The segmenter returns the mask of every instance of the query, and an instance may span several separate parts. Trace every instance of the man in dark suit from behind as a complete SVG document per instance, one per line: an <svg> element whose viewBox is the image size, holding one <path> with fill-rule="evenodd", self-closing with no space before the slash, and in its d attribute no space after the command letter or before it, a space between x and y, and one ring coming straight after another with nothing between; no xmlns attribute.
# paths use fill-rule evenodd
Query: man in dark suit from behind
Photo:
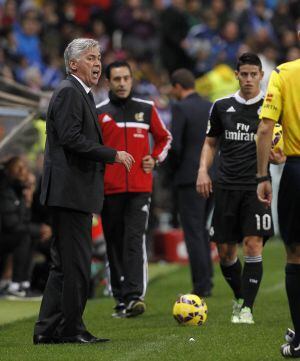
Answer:
<svg viewBox="0 0 300 361"><path fill-rule="evenodd" d="M116 162L123 164L129 171L134 160L127 152L114 150L103 145L101 131L98 125L96 110L91 91L91 87L97 84L101 75L100 48L98 42L92 39L81 39L74 39L67 47L64 54L67 78L63 80L52 96L47 113L47 136L44 165L40 201L52 209L54 239L51 250L53 264L48 279L38 319L35 325L33 341L35 344L46 343L92 343L108 341L108 339L98 338L89 333L86 329L82 319L88 295L92 249L91 236L92 213L100 213L103 201L103 180L104 164Z"/></svg>
<svg viewBox="0 0 300 361"><path fill-rule="evenodd" d="M200 156L206 133L209 111L212 104L200 97L195 91L195 79L192 73L186 69L178 69L171 75L172 93L178 101L172 105L172 120L171 131L173 138L172 147L170 153L170 163L173 170L175 191L179 214L189 257L193 287L192 293L196 294L202 297L206 297L211 294L212 282L212 269L208 231L206 227L207 219L209 215L211 202L204 199L196 192L196 182Z"/></svg>

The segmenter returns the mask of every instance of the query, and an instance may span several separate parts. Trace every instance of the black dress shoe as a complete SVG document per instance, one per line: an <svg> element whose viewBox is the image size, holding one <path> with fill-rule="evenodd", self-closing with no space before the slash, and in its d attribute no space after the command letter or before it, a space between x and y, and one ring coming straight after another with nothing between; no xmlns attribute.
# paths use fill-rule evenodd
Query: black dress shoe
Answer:
<svg viewBox="0 0 300 361"><path fill-rule="evenodd" d="M98 338L90 333L89 331L85 331L84 333L84 337L85 335L88 339L89 337L91 341L97 343L103 342L107 342L111 340L107 338Z"/></svg>
<svg viewBox="0 0 300 361"><path fill-rule="evenodd" d="M98 338L94 336L87 331L85 333L76 335L74 336L63 336L56 339L56 343L74 343L87 344L105 342L110 341L110 339L106 338Z"/></svg>
<svg viewBox="0 0 300 361"><path fill-rule="evenodd" d="M55 343L54 339L52 338L54 337L39 334L38 335L34 335L33 338L33 343L36 344L48 344Z"/></svg>

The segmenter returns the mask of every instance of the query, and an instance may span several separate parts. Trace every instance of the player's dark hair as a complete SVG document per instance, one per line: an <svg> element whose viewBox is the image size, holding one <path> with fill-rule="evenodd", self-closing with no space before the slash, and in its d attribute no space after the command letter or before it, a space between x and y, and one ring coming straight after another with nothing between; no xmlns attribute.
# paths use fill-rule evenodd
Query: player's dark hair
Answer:
<svg viewBox="0 0 300 361"><path fill-rule="evenodd" d="M111 69L116 68L123 67L127 67L129 70L131 75L132 75L132 71L130 66L128 62L124 61L115 61L109 64L108 64L105 70L105 75L108 80L110 79L111 73Z"/></svg>
<svg viewBox="0 0 300 361"><path fill-rule="evenodd" d="M243 53L238 59L237 65L236 68L238 72L240 68L240 67L247 64L250 65L254 65L258 66L261 71L262 69L262 64L260 59L255 53L245 52L247 53Z"/></svg>
<svg viewBox="0 0 300 361"><path fill-rule="evenodd" d="M171 83L174 87L177 83L178 84L184 89L190 89L194 88L195 84L195 78L192 72L186 69L182 68L183 69L179 69L173 72L171 76Z"/></svg>

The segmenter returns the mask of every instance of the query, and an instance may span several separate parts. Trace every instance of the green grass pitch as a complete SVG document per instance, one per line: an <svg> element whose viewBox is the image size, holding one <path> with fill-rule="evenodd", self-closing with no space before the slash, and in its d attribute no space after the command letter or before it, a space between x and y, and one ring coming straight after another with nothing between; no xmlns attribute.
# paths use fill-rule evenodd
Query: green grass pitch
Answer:
<svg viewBox="0 0 300 361"><path fill-rule="evenodd" d="M36 361L60 360L83 361L93 360L110 361L174 360L201 361L270 361L283 360L279 352L280 345L284 342L283 336L287 327L291 327L290 319L284 287L284 269L285 259L283 246L280 241L268 241L264 251L264 276L254 310L255 325L234 325L230 323L232 293L221 276L218 265L215 266L215 274L213 296L207 299L208 309L208 319L204 326L178 326L172 316L172 307L179 293L187 293L191 288L188 266L158 265L151 266L150 273L151 278L146 299L147 311L143 316L133 319L112 319L111 314L114 303L112 299L104 298L89 301L86 309L85 320L88 329L97 336L111 337L112 341L106 344L84 345L32 345L32 330L38 307L38 303L0 301L0 361ZM188 341L192 337L194 342Z"/></svg>

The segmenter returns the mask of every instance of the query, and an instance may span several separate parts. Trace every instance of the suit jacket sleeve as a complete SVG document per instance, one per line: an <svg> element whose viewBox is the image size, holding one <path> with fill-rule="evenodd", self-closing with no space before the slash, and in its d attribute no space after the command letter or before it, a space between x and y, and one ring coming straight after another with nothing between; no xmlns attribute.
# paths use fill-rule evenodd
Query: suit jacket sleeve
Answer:
<svg viewBox="0 0 300 361"><path fill-rule="evenodd" d="M175 167L181 163L181 158L184 146L183 141L184 131L186 124L186 119L184 114L178 104L174 104L172 107L172 116L171 131L173 138L172 146L170 154L171 158L171 162L174 167Z"/></svg>
<svg viewBox="0 0 300 361"><path fill-rule="evenodd" d="M64 87L58 94L55 100L52 108L54 124L54 128L57 133L59 142L64 148L85 158L93 161L112 162L115 160L116 150L95 142L86 138L82 131L84 119L82 119L84 100L78 91L71 87Z"/></svg>
<svg viewBox="0 0 300 361"><path fill-rule="evenodd" d="M160 118L157 111L155 107L153 107L152 110L150 127L150 131L154 139L154 145L152 153L152 157L156 159L160 162L163 162L167 155L172 141L172 137L170 133L166 128L164 124Z"/></svg>

